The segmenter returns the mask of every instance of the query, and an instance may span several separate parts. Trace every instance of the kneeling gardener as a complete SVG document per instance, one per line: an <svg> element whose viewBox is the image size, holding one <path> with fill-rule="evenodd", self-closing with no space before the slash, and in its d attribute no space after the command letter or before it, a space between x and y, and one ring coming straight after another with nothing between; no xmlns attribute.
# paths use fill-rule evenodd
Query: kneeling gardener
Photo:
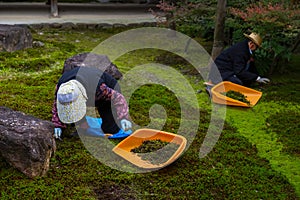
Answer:
<svg viewBox="0 0 300 200"><path fill-rule="evenodd" d="M66 124L77 123L78 127L86 129L91 134L95 133L95 135L104 135L104 133L109 133L114 134L108 138L119 138L128 136L131 132L132 124L129 120L128 112L129 112L128 106L124 96L120 93L120 89L116 79L107 73L95 68L83 67L78 67L62 74L57 84L55 94L55 99L52 110L52 121L55 127L54 131L54 135L56 138L60 138L62 133L62 129L66 128ZM87 106L96 107L102 120L101 128L98 130L89 127L85 117Z"/></svg>

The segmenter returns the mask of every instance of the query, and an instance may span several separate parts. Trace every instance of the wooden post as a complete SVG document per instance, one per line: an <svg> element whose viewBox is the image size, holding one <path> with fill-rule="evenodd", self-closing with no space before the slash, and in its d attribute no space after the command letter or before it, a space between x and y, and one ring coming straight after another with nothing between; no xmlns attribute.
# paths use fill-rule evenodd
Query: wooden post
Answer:
<svg viewBox="0 0 300 200"><path fill-rule="evenodd" d="M57 6L58 1L56 0L51 0L51 17L58 17L58 4Z"/></svg>

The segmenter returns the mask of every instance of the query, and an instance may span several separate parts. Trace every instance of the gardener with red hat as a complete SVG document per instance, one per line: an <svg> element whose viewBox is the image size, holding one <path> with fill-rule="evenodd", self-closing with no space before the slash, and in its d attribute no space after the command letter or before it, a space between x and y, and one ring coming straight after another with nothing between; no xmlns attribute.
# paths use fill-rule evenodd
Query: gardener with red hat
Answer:
<svg viewBox="0 0 300 200"><path fill-rule="evenodd" d="M256 33L251 33L250 35L244 34L246 38L244 41L237 43L229 48L220 53L220 55L215 59L214 63L211 67L210 71L209 78L212 84L209 86L213 86L213 85L223 81L229 81L240 85L247 86L254 82L263 83L268 83L271 81L267 78L264 78L258 75L258 73L254 65L253 53L256 49L260 47L262 43L261 37Z"/></svg>

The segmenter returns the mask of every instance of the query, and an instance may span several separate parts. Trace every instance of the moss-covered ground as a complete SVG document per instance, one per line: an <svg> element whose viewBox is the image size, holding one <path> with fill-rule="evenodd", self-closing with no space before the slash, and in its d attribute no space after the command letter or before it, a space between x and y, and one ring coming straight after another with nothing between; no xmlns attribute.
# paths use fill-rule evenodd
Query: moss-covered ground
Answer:
<svg viewBox="0 0 300 200"><path fill-rule="evenodd" d="M187 150L177 161L162 169L147 173L132 173L119 171L111 168L100 162L89 153L79 138L70 137L71 127L64 134L63 142L57 142L57 150L51 161L49 170L46 176L30 179L12 167L0 157L0 199L299 199L300 195L299 106L299 94L300 56L295 54L286 68L288 72L284 74L275 74L270 77L273 82L269 85L256 87L264 93L261 99L253 108L228 107L225 124L221 136L211 152L203 158L199 158L199 151L210 122L211 110L211 103L205 92L197 93L201 110L201 121L195 138ZM43 42L44 46L24 50L11 53L0 52L0 106L5 106L47 120L51 120L51 111L55 84L61 74L64 60L78 53L90 51L106 38L123 30L70 30L47 29L43 30L32 30L34 40ZM175 96L165 87L155 85L146 85L135 91L130 102L130 114L134 121L141 126L146 126L149 122L149 108L154 104L159 104L165 107L168 117L164 126L165 131L175 132L180 118L180 107ZM121 71L125 72L135 66L151 62L157 62L157 58L161 56L161 52L147 49L127 53L115 61ZM196 92L200 89L204 90L202 80L186 73L187 70L182 70ZM185 69L184 63L169 63L169 65L179 69ZM155 95L159 93L164 95Z"/></svg>

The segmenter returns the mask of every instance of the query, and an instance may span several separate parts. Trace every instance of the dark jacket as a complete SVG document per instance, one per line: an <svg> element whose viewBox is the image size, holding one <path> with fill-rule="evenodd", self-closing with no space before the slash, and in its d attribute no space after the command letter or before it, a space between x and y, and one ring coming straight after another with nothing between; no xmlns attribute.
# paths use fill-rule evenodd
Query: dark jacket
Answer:
<svg viewBox="0 0 300 200"><path fill-rule="evenodd" d="M99 90L101 84L104 83L109 87L118 91L120 90L116 79L115 79L109 74L100 70L95 68L83 67L78 67L64 73L63 74L59 80L57 86L57 88L59 88L61 84L69 81L70 80L76 80L80 82L84 87L86 89L87 95L89 97L93 97ZM88 98L87 104L88 106L92 106L95 105L95 102L89 100L96 100L93 98Z"/></svg>
<svg viewBox="0 0 300 200"><path fill-rule="evenodd" d="M236 75L240 80L244 82L244 81L249 82L254 81L257 79L258 75L246 69L247 63L252 61L251 60L251 54L248 46L248 42L249 41L245 40L244 41L237 43L229 48L225 50L215 59L215 63L219 71L221 76L224 81L228 79L230 77Z"/></svg>

